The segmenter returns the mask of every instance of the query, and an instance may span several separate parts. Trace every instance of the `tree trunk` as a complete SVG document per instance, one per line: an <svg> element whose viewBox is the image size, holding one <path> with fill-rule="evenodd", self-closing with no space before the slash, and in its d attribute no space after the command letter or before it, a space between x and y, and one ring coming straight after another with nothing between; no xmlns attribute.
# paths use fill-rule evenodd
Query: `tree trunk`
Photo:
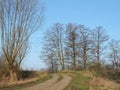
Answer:
<svg viewBox="0 0 120 90"><path fill-rule="evenodd" d="M100 69L100 32L98 32L98 36L97 45L97 58L98 68L98 72Z"/></svg>
<svg viewBox="0 0 120 90"><path fill-rule="evenodd" d="M51 69L53 73L54 71L54 63L52 58L51 60Z"/></svg>
<svg viewBox="0 0 120 90"><path fill-rule="evenodd" d="M76 70L76 58L75 49L73 49L74 53L73 54L73 58L74 70Z"/></svg>
<svg viewBox="0 0 120 90"><path fill-rule="evenodd" d="M65 69L64 65L64 61L63 63L62 68L63 71Z"/></svg>
<svg viewBox="0 0 120 90"><path fill-rule="evenodd" d="M62 70L66 69L65 68L63 56L62 57Z"/></svg>
<svg viewBox="0 0 120 90"><path fill-rule="evenodd" d="M10 68L9 70L10 78L10 82L14 82L18 80L17 74L14 68Z"/></svg>
<svg viewBox="0 0 120 90"><path fill-rule="evenodd" d="M85 43L84 48L83 52L84 50L83 54L84 64L84 70L87 70L86 62L87 60L86 50L87 52L86 48L86 44Z"/></svg>

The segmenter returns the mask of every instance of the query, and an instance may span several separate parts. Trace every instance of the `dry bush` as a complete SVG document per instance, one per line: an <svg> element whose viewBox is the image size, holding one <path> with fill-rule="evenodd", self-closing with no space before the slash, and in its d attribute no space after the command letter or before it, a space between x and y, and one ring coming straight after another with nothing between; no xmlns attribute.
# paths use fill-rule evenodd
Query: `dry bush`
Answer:
<svg viewBox="0 0 120 90"><path fill-rule="evenodd" d="M26 70L27 71L20 71L19 74L19 79L23 80L37 77L40 77L46 74L45 72L34 71L30 71Z"/></svg>

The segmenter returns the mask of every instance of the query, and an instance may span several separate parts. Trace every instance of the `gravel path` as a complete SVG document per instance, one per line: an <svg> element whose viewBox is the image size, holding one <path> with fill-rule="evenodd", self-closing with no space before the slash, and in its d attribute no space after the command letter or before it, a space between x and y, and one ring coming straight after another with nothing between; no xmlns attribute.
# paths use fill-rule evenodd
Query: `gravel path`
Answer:
<svg viewBox="0 0 120 90"><path fill-rule="evenodd" d="M70 76L63 74L63 79L59 81L57 81L58 77L58 75L56 74L54 74L52 79L49 80L43 83L33 86L23 89L24 90L63 90L70 82L72 78Z"/></svg>

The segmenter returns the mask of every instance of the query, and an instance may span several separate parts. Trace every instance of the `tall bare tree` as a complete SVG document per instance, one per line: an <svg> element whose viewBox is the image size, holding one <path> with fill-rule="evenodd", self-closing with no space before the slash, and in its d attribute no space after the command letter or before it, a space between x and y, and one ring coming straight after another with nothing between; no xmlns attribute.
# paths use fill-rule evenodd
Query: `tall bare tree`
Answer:
<svg viewBox="0 0 120 90"><path fill-rule="evenodd" d="M111 61L113 65L113 69L118 72L120 71L120 41L116 40L111 40L109 44L110 52L109 56L110 60Z"/></svg>
<svg viewBox="0 0 120 90"><path fill-rule="evenodd" d="M77 25L70 23L66 26L66 35L67 33L66 38L66 52L68 56L69 54L68 58L69 56L69 60L70 58L69 63L71 59L72 63L73 63L72 66L73 64L73 69L76 70L77 68L77 61L76 63L77 59L76 61L77 57L77 36L78 38L77 29L78 29Z"/></svg>
<svg viewBox="0 0 120 90"><path fill-rule="evenodd" d="M93 41L93 37L92 39L93 35L92 37L92 31L88 28L83 25L79 25L78 28L79 26L79 39L78 43L80 43L78 45L80 49L79 54L79 55L83 62L84 69L86 70L87 68L87 60L91 58L88 57L90 56L89 53L90 55L90 50L91 50L94 42Z"/></svg>
<svg viewBox="0 0 120 90"><path fill-rule="evenodd" d="M16 67L17 69L20 65L22 61L26 55L28 49L29 41L29 37L37 30L38 30L42 23L43 17L44 16L42 2L38 9L37 4L37 0L4 0L0 0L0 25L1 41L2 49L4 57L4 59L7 64L7 68L10 74L10 81L15 81L17 80Z"/></svg>
<svg viewBox="0 0 120 90"><path fill-rule="evenodd" d="M40 58L44 59L43 60L47 65L49 69L47 70L54 72L58 70L58 59L56 55L57 54L56 49L54 45L54 35L52 33L51 28L49 31L49 29L44 33L44 37L42 38L44 38L42 42L42 46L43 45L41 53Z"/></svg>
<svg viewBox="0 0 120 90"><path fill-rule="evenodd" d="M104 29L101 27L97 27L94 31L94 47L93 51L94 49L94 53L96 56L95 55L97 62L98 65L100 64L101 58L103 52L104 46L103 46L105 42L110 38L107 37L109 36L105 34L105 29ZM99 70L99 66L98 67Z"/></svg>
<svg viewBox="0 0 120 90"><path fill-rule="evenodd" d="M47 60L54 60L56 62L57 60L57 62L62 68L63 71L65 69L64 58L64 49L63 51L64 47L64 43L63 45L64 41L63 43L64 36L64 32L63 34L64 29L62 24L58 23L55 24L49 29L48 30L45 34L44 38L45 37L43 44L43 48L44 46L43 51L48 53L44 53L49 59ZM49 56L53 55L52 56L52 57ZM51 65L52 67L52 62Z"/></svg>

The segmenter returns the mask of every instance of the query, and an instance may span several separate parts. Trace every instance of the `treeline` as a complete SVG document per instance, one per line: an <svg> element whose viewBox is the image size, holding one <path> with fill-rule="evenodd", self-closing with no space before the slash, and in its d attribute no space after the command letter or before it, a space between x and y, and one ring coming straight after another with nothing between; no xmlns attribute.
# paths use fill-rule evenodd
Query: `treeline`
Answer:
<svg viewBox="0 0 120 90"><path fill-rule="evenodd" d="M55 71L68 69L73 70L92 70L101 71L101 73L104 67L108 68L111 70L118 72L120 72L120 41L114 40L110 40L108 35L103 27L97 27L94 29L92 29L84 25L78 24L69 23L66 25L64 25L60 23L56 23L52 25L51 28L47 29L44 35L43 42L42 56L44 61L46 62L49 68L49 70L54 72Z"/></svg>

